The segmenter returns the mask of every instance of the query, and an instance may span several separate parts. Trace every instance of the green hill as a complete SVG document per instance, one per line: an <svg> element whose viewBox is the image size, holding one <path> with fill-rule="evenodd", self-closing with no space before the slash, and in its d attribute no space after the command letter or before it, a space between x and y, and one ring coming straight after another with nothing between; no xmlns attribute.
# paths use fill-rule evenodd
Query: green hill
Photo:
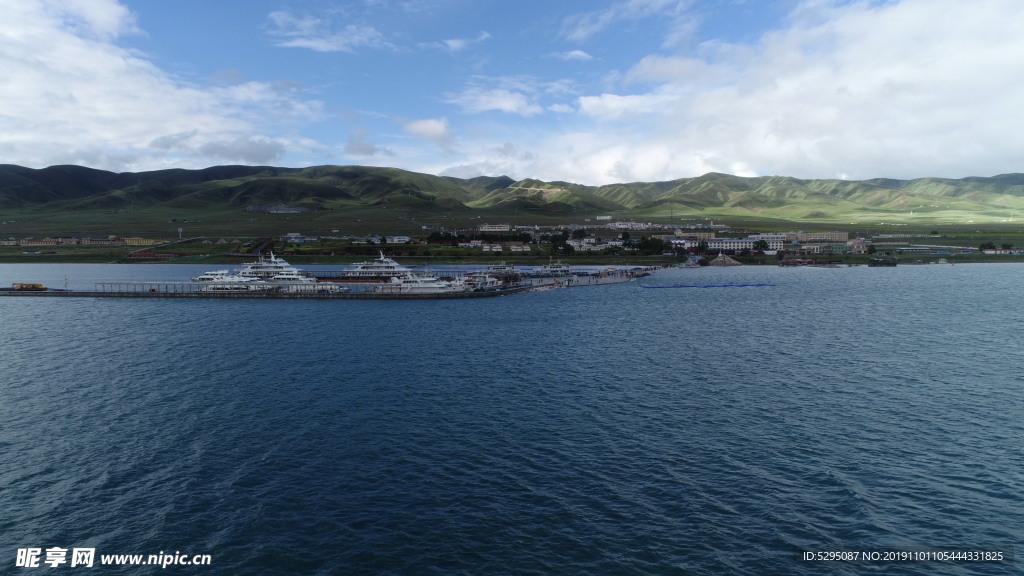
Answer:
<svg viewBox="0 0 1024 576"><path fill-rule="evenodd" d="M390 209L424 213L479 212L495 218L513 214L557 217L608 214L623 218L653 218L699 216L853 223L884 219L891 221L958 221L1006 219L1011 212L1024 212L1024 173L959 179L925 178L911 180L875 179L861 181L809 180L778 176L748 178L717 173L663 182L637 182L595 186L527 179L516 181L506 176L469 178L441 177L391 168L355 166L318 166L306 168L285 168L262 166L217 166L199 170L176 169L134 173L116 173L77 166L54 166L40 170L0 164L0 210L66 213L152 209L191 212L244 210L249 205L289 204L317 211L357 212L361 210Z"/></svg>

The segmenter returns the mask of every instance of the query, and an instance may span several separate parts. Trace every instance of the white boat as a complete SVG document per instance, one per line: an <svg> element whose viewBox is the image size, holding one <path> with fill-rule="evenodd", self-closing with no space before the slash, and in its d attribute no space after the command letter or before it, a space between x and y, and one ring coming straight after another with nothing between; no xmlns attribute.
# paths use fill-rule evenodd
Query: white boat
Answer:
<svg viewBox="0 0 1024 576"><path fill-rule="evenodd" d="M466 276L465 281L473 291L491 291L500 290L502 286L502 282L497 278L487 273L477 273Z"/></svg>
<svg viewBox="0 0 1024 576"><path fill-rule="evenodd" d="M432 276L418 275L409 273L403 276L392 278L389 283L378 286L373 291L377 293L388 294L444 294L466 292L472 288L463 280L445 281Z"/></svg>
<svg viewBox="0 0 1024 576"><path fill-rule="evenodd" d="M506 264L505 262L501 262L500 264L488 266L485 270L486 275L487 274L498 276L513 275L517 275L521 273L515 266Z"/></svg>
<svg viewBox="0 0 1024 576"><path fill-rule="evenodd" d="M357 263L351 268L334 273L329 276L321 277L322 281L348 283L390 283L393 279L406 277L415 273L412 269L401 265L392 259L385 257L382 250L379 257L370 262Z"/></svg>
<svg viewBox="0 0 1024 576"><path fill-rule="evenodd" d="M296 271L286 271L275 275L266 280L267 282L274 283L301 284L317 284L317 280L312 277L303 275Z"/></svg>
<svg viewBox="0 0 1024 576"><path fill-rule="evenodd" d="M559 262L550 263L543 266L535 272L535 275L547 277L559 277L572 276L573 272L571 267L558 261Z"/></svg>
<svg viewBox="0 0 1024 576"><path fill-rule="evenodd" d="M225 269L226 270L221 270L206 272L197 277L190 278L193 282L209 282L230 276L230 271Z"/></svg>
<svg viewBox="0 0 1024 576"><path fill-rule="evenodd" d="M317 284L317 279L292 266L287 262L271 253L269 257L259 256L258 261L245 264L232 274L227 270L220 270L207 272L191 280L207 284L210 290L217 291L241 291L264 290L270 289L270 285L298 285Z"/></svg>
<svg viewBox="0 0 1024 576"><path fill-rule="evenodd" d="M265 257L261 254L256 262L245 264L240 268L235 271L237 275L243 277L254 278L262 280L270 280L279 275L292 275L306 277L307 275L301 270L296 268L283 259L277 257L271 252L269 257ZM310 278L310 280L315 282L315 279Z"/></svg>
<svg viewBox="0 0 1024 576"><path fill-rule="evenodd" d="M514 284L519 282L523 276L522 272L513 266L501 262L500 264L489 266L481 273L493 277L502 284Z"/></svg>

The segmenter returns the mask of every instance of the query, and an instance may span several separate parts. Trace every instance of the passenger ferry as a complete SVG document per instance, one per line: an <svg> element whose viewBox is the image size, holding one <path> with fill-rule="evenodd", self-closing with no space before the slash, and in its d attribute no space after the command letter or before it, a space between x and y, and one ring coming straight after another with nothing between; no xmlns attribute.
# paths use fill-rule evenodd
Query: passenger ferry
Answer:
<svg viewBox="0 0 1024 576"><path fill-rule="evenodd" d="M470 291L471 286L462 280L446 281L430 276L418 275L410 273L404 276L391 278L390 282L376 287L373 292L384 294L444 294Z"/></svg>
<svg viewBox="0 0 1024 576"><path fill-rule="evenodd" d="M485 269L485 273L496 276L507 275L517 275L521 273L515 266L506 264L504 261L498 264L489 266Z"/></svg>
<svg viewBox="0 0 1024 576"><path fill-rule="evenodd" d="M283 259L277 257L271 252L269 258L260 255L257 261L245 264L233 274L226 270L218 270L204 273L199 276L191 278L193 282L216 284L216 290L249 290L247 281L258 281L276 284L315 284L318 280L302 270L294 267Z"/></svg>
<svg viewBox="0 0 1024 576"><path fill-rule="evenodd" d="M550 277L564 277L573 275L573 271L570 266L557 261L543 266L534 273L535 276Z"/></svg>
<svg viewBox="0 0 1024 576"><path fill-rule="evenodd" d="M283 259L277 257L271 252L269 258L265 257L261 254L256 262L245 264L235 272L239 276L253 278L264 280L271 280L277 276L284 275L291 277L307 277L311 282L316 280L310 277L303 271L294 267Z"/></svg>
<svg viewBox="0 0 1024 576"><path fill-rule="evenodd" d="M299 270L287 271L276 274L265 281L272 283L305 284L316 284L318 279L302 274Z"/></svg>
<svg viewBox="0 0 1024 576"><path fill-rule="evenodd" d="M500 264L488 266L482 273L492 277L502 284L511 284L518 283L522 277L522 272L513 266L505 264L505 262L501 262Z"/></svg>
<svg viewBox="0 0 1024 576"><path fill-rule="evenodd" d="M225 269L226 270L220 270L208 272L205 272L199 276L191 278L192 281L197 282L212 282L230 276L230 271Z"/></svg>
<svg viewBox="0 0 1024 576"><path fill-rule="evenodd" d="M385 256L381 250L380 256L372 261L357 263L351 268L339 271L332 271L328 273L321 272L317 273L318 280L322 282L357 283L379 284L384 283L390 283L397 278L404 278L414 274L412 269L399 264L394 260Z"/></svg>
<svg viewBox="0 0 1024 576"><path fill-rule="evenodd" d="M485 272L467 275L465 281L473 291L493 291L502 289L503 283L499 278Z"/></svg>

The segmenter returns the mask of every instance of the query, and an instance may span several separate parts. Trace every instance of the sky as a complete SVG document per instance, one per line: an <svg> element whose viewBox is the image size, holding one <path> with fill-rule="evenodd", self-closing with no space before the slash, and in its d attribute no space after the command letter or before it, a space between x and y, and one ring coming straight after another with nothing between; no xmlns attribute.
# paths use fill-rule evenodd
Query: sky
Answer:
<svg viewBox="0 0 1024 576"><path fill-rule="evenodd" d="M987 176L1024 170L1024 2L1013 0L581 0L499 2L480 0L173 0L0 0L0 162L37 168L69 163L120 172L235 164L301 167L321 164L391 166L425 173L463 177L504 175L591 184L670 180L709 173L848 179Z"/></svg>

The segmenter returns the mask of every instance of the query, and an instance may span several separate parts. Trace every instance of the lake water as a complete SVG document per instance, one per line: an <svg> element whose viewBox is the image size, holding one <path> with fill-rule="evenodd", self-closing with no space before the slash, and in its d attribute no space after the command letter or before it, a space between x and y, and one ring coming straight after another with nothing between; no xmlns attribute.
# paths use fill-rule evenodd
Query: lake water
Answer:
<svg viewBox="0 0 1024 576"><path fill-rule="evenodd" d="M633 283L461 301L298 301L0 298L0 572L13 572L18 548L92 547L100 554L210 554L209 567L168 566L167 574L866 574L1015 574L1016 566L946 565L822 566L795 562L797 548L912 546L1007 547L1021 543L1024 532L1024 308L1020 304L1024 265L992 265L830 269L750 267L665 271ZM0 286L22 281L90 289L97 280L183 280L201 267L168 265L0 265ZM650 290L642 285L727 282L775 284L766 287ZM100 566L99 573L136 573L154 568Z"/></svg>

